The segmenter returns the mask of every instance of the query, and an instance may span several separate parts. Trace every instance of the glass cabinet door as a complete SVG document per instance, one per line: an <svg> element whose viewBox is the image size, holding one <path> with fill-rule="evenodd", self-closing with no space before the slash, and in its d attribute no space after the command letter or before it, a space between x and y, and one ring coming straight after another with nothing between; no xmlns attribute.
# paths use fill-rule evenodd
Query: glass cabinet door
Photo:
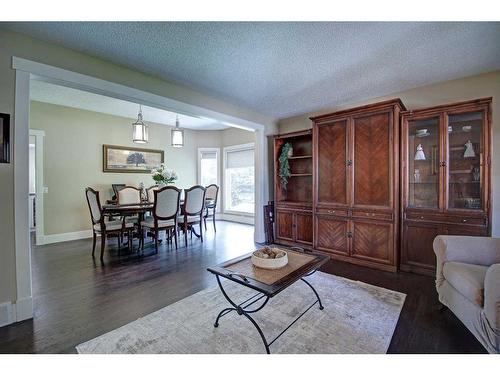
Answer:
<svg viewBox="0 0 500 375"><path fill-rule="evenodd" d="M408 123L408 177L408 207L417 208L439 208L440 153L439 130L439 117L418 120L410 120Z"/></svg>
<svg viewBox="0 0 500 375"><path fill-rule="evenodd" d="M463 209L482 210L482 185L484 157L483 130L483 111L469 112L449 115L448 120L448 209Z"/></svg>

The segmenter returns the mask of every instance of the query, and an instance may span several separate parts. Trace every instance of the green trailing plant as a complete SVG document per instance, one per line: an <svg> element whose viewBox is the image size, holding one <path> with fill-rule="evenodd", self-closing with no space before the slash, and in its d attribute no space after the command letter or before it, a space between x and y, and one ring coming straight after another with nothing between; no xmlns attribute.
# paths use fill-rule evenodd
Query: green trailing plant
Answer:
<svg viewBox="0 0 500 375"><path fill-rule="evenodd" d="M279 157L279 175L281 182L282 187L286 190L287 188L288 180L291 175L290 167L289 163L288 154L290 149L292 149L292 145L291 144L287 142L282 147L281 153Z"/></svg>

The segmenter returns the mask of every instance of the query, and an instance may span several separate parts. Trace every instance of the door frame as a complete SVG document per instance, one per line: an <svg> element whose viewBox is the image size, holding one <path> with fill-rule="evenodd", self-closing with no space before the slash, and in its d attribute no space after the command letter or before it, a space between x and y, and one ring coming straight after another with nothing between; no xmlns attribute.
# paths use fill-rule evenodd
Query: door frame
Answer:
<svg viewBox="0 0 500 375"><path fill-rule="evenodd" d="M256 170L255 189L255 213L254 240L261 243L265 241L263 207L269 198L267 143L266 134L271 134L275 132L275 127L270 127L234 116L131 87L18 57L12 56L12 68L15 72L14 161L14 207L16 274L16 285L15 320L20 321L33 317L31 266L31 246L29 238L29 210L28 206L29 178L29 121L30 99L30 80L35 79L136 103L192 116L211 118L231 127L235 127L255 132L255 164Z"/></svg>
<svg viewBox="0 0 500 375"><path fill-rule="evenodd" d="M29 135L35 137L35 194L36 192L35 201L35 205L36 209L35 214L35 220L36 224L35 229L35 241L36 245L40 245L44 244L44 238L45 234L44 229L44 167L44 141L45 133L43 130L33 129L29 129Z"/></svg>

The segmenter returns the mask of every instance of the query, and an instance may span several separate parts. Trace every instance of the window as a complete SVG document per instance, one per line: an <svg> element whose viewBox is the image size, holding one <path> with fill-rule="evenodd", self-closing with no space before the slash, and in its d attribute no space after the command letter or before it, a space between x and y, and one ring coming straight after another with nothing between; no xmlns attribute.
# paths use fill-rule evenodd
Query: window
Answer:
<svg viewBox="0 0 500 375"><path fill-rule="evenodd" d="M254 215L254 144L248 144L228 147L224 148L224 157L225 161L224 168L224 211Z"/></svg>
<svg viewBox="0 0 500 375"><path fill-rule="evenodd" d="M219 175L219 148L198 148L198 183L203 186L207 186L211 184L216 184L220 186Z"/></svg>

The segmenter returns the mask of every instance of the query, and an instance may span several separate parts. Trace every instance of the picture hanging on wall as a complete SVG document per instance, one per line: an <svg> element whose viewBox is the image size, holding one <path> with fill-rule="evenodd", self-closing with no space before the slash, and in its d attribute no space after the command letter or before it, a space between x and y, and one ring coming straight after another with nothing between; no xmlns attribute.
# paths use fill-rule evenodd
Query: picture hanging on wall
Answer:
<svg viewBox="0 0 500 375"><path fill-rule="evenodd" d="M164 161L164 150L159 150L109 145L103 145L103 172L126 173L150 173L152 169L159 168Z"/></svg>
<svg viewBox="0 0 500 375"><path fill-rule="evenodd" d="M0 163L10 163L10 115L8 114L0 113Z"/></svg>

